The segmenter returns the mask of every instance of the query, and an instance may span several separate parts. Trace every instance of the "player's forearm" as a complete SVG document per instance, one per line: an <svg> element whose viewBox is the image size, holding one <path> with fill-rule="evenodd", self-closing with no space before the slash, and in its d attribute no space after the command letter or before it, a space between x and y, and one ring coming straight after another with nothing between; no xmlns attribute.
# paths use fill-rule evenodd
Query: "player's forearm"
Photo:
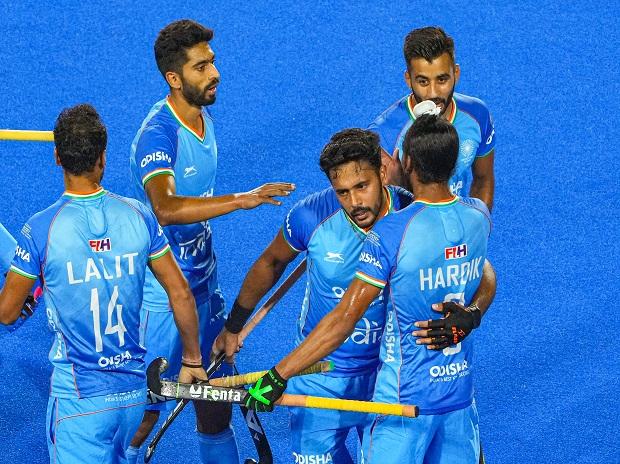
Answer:
<svg viewBox="0 0 620 464"><path fill-rule="evenodd" d="M254 308L258 303L279 280L290 261L283 261L277 260L265 253L263 253L251 267L244 280L237 298L237 302L245 308Z"/></svg>
<svg viewBox="0 0 620 464"><path fill-rule="evenodd" d="M323 359L339 347L354 330L357 319L343 310L341 302L333 311L326 315L298 347L277 364L276 370L285 380L297 374L302 370Z"/></svg>
<svg viewBox="0 0 620 464"><path fill-rule="evenodd" d="M153 210L157 218L159 223L163 226L174 224L189 224L207 220L233 212L241 207L240 199L238 194L230 194L226 195L213 197L191 197L174 195L170 195L159 201L153 202Z"/></svg>
<svg viewBox="0 0 620 464"><path fill-rule="evenodd" d="M473 197L478 198L484 202L487 206L490 212L493 206L494 190L494 180L488 176L483 177L475 177L472 183L472 186L470 190L470 196Z"/></svg>
<svg viewBox="0 0 620 464"><path fill-rule="evenodd" d="M170 303L173 309L174 318L183 344L183 357L189 360L197 360L201 358L199 342L199 332L198 319L194 297L188 287L184 290L176 291L169 295Z"/></svg>
<svg viewBox="0 0 620 464"><path fill-rule="evenodd" d="M497 285L496 278L496 274L494 268L488 260L485 260L480 284L470 303L470 304L474 304L480 309L481 315L484 315L492 303L495 297Z"/></svg>

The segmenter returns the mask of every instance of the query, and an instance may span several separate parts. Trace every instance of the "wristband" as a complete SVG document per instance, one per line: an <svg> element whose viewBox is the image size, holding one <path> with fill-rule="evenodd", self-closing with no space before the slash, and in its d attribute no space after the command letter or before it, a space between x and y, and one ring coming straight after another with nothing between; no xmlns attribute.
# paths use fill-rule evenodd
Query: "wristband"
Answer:
<svg viewBox="0 0 620 464"><path fill-rule="evenodd" d="M467 309L473 316L473 323L474 321L473 327L474 329L479 327L481 322L481 311L477 304L473 303L467 307Z"/></svg>
<svg viewBox="0 0 620 464"><path fill-rule="evenodd" d="M231 311L226 321L225 326L227 331L234 334L238 334L243 328L243 327L255 309L253 308L250 309L242 307L236 299Z"/></svg>

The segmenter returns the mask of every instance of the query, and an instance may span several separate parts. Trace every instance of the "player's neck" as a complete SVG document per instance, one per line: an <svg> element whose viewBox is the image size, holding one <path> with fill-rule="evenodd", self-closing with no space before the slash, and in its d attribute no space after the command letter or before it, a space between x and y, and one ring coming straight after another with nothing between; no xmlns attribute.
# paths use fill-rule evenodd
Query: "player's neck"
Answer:
<svg viewBox="0 0 620 464"><path fill-rule="evenodd" d="M76 194L90 194L100 189L101 187L99 178L95 178L94 174L83 176L75 176L64 172L64 179L65 191Z"/></svg>
<svg viewBox="0 0 620 464"><path fill-rule="evenodd" d="M453 199L454 197L447 184L443 183L422 184L418 182L414 182L414 187L415 199L431 203L444 202Z"/></svg>
<svg viewBox="0 0 620 464"><path fill-rule="evenodd" d="M202 116L202 107L197 107L188 103L179 91L172 89L170 94L168 100L174 111L184 124L188 126L198 134L204 134L204 122Z"/></svg>

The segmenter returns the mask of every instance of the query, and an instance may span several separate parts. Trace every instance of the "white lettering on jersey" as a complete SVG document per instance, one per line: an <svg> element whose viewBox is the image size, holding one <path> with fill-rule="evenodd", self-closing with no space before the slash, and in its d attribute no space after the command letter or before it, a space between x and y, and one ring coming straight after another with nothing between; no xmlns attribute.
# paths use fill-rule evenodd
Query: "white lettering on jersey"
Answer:
<svg viewBox="0 0 620 464"><path fill-rule="evenodd" d="M463 182L464 181L460 180L458 182L450 184L450 189L452 194L460 196L460 193L463 186Z"/></svg>
<svg viewBox="0 0 620 464"><path fill-rule="evenodd" d="M22 260L26 262L30 262L30 253L28 252L24 249L19 246L16 246L16 248L15 255L22 259Z"/></svg>
<svg viewBox="0 0 620 464"><path fill-rule="evenodd" d="M333 463L333 459L331 453L316 455L304 455L293 452L293 455L295 459L295 464L324 464Z"/></svg>
<svg viewBox="0 0 620 464"><path fill-rule="evenodd" d="M132 359L131 353L128 350L123 353L108 357L104 356L99 358L98 363L100 367L105 368L113 368L111 369L117 368L125 364Z"/></svg>
<svg viewBox="0 0 620 464"><path fill-rule="evenodd" d="M387 363L395 361L394 352L396 337L394 332L393 313L392 311L388 311L385 329L384 343L385 349L385 362Z"/></svg>
<svg viewBox="0 0 620 464"><path fill-rule="evenodd" d="M142 160L140 164L143 169L146 165L152 162L157 161L165 161L171 164L172 162L171 158L166 152L158 151L153 153L146 155Z"/></svg>
<svg viewBox="0 0 620 464"><path fill-rule="evenodd" d="M88 258L84 267L84 272L76 277L73 263L70 261L66 262L68 281L72 285L88 282L92 280L110 280L123 277L123 268L122 263L126 263L127 275L135 275L135 269L134 258L138 256L137 252L114 256L115 266L115 271L112 275L105 266L102 257L97 261L93 258Z"/></svg>
<svg viewBox="0 0 620 464"><path fill-rule="evenodd" d="M486 143L487 145L491 144L492 140L493 140L494 134L495 132L493 128L491 135L487 138Z"/></svg>
<svg viewBox="0 0 620 464"><path fill-rule="evenodd" d="M196 175L198 172L195 166L192 166L184 168L184 176L182 177L187 178Z"/></svg>
<svg viewBox="0 0 620 464"><path fill-rule="evenodd" d="M382 333L378 330L379 324L364 317L360 320L364 324L364 328L356 327L354 332L345 340L345 344L349 339L354 343L360 345L366 345L375 344L379 342L379 337Z"/></svg>
<svg viewBox="0 0 620 464"><path fill-rule="evenodd" d="M463 377L469 374L469 367L466 359L460 363L458 362L445 365L440 365L432 366L429 370L431 383L440 382L447 382L455 380L460 377Z"/></svg>
<svg viewBox="0 0 620 464"><path fill-rule="evenodd" d="M428 290L466 284L468 282L479 278L481 274L482 257L478 257L469 261L456 265L450 265L446 267L434 268L420 269L420 290L424 291L428 286Z"/></svg>
<svg viewBox="0 0 620 464"><path fill-rule="evenodd" d="M367 263L372 265L382 270L382 266L379 260L370 254L366 252L362 252L360 255L359 261Z"/></svg>

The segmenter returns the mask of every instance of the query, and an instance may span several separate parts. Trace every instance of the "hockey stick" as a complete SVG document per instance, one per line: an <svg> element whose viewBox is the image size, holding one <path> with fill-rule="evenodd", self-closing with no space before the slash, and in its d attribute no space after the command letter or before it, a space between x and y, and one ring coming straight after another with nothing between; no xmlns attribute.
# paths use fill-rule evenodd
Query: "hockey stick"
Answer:
<svg viewBox="0 0 620 464"><path fill-rule="evenodd" d="M231 376L217 378L209 380L209 385L221 387L237 387L254 383L269 371L258 371L249 373ZM302 371L297 375L306 375L327 372L333 370L333 362L329 361L321 361L316 363L308 368Z"/></svg>
<svg viewBox="0 0 620 464"><path fill-rule="evenodd" d="M258 455L258 462L250 458L245 459L244 464L273 464L273 456L265 431L260 421L256 412L245 407L245 405L240 404L239 407L244 418ZM238 371L235 365L234 370L237 375Z"/></svg>
<svg viewBox="0 0 620 464"><path fill-rule="evenodd" d="M0 129L0 140L25 141L52 142L54 141L53 131L25 130L20 130Z"/></svg>
<svg viewBox="0 0 620 464"><path fill-rule="evenodd" d="M167 361L163 358L156 358L147 369L147 381L149 388L157 394L165 397L216 402L224 402L238 404L244 404L249 393L244 389L237 388L217 387L205 383L193 384L186 384L170 381L162 380L160 376L168 367ZM414 418L418 416L418 407L414 405L408 405L328 398L305 395L296 395L284 394L275 404L282 406L311 408L358 412L409 417Z"/></svg>
<svg viewBox="0 0 620 464"><path fill-rule="evenodd" d="M240 340L245 339L254 328L278 302L304 273L306 269L306 261L304 258L297 266L286 278L256 313L252 319L248 321L240 333ZM166 419L147 447L144 458L144 462L148 463L151 459L157 445L168 428L185 407L190 400L183 400L178 403ZM219 368L225 357L225 353L220 353L207 369L207 376L209 377Z"/></svg>

